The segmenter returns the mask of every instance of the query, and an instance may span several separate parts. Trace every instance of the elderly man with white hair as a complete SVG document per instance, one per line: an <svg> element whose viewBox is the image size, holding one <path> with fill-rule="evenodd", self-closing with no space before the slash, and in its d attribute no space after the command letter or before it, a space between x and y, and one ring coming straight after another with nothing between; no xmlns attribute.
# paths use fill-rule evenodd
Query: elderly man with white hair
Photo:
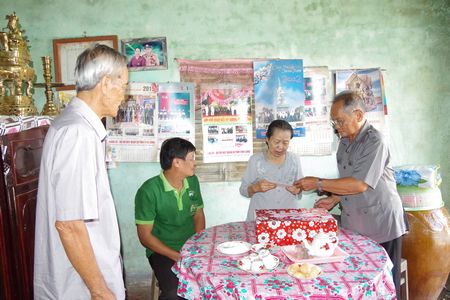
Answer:
<svg viewBox="0 0 450 300"><path fill-rule="evenodd" d="M382 134L371 125L365 117L365 108L364 101L355 92L345 91L335 96L331 109L331 123L339 136L340 140L336 156L340 178L334 179L324 179L308 176L296 181L295 186L307 191L316 189L320 192L328 192L328 197L319 199L314 206L330 210L339 203L342 211L341 216L342 227L355 231L371 238L384 247L394 265L393 274L398 300L400 296L400 272L402 237L408 230L408 226L401 200L397 191L393 170L390 165L391 158L388 146Z"/></svg>
<svg viewBox="0 0 450 300"><path fill-rule="evenodd" d="M106 169L104 143L106 132L101 120L105 116L116 116L119 105L123 101L128 81L126 57L106 46L98 44L87 49L78 57L75 70L77 95L54 121L49 129L44 144L40 172L36 213L34 281L34 299L125 299L125 293L120 252L120 239L117 218Z"/></svg>

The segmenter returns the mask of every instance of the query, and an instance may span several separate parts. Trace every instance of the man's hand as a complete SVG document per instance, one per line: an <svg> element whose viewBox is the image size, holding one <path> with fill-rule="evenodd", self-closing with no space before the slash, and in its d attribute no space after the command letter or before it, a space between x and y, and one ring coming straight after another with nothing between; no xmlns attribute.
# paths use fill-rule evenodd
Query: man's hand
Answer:
<svg viewBox="0 0 450 300"><path fill-rule="evenodd" d="M328 210L330 210L340 201L340 197L333 194L333 195L330 196L325 198L322 198L318 200L314 203L314 208L320 208Z"/></svg>
<svg viewBox="0 0 450 300"><path fill-rule="evenodd" d="M303 178L302 178L294 182L294 186L301 189L305 191L309 191L312 190L317 189L318 183L319 178L317 177L308 176Z"/></svg>
<svg viewBox="0 0 450 300"><path fill-rule="evenodd" d="M107 288L106 290L98 291L91 291L91 299L94 300L116 300L116 298L114 294Z"/></svg>

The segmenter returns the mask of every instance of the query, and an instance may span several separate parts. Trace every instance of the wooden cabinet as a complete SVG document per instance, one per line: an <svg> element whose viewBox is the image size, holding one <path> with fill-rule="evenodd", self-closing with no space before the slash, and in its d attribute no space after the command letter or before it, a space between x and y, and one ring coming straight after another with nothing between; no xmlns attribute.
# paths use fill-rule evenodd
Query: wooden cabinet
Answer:
<svg viewBox="0 0 450 300"><path fill-rule="evenodd" d="M0 159L1 164L0 173L1 180L0 185L0 223L1 227L0 236L0 257L1 267L0 299L33 299L33 275L34 253L35 215L37 193L40 163L44 139L49 126L42 126L15 133L2 136L2 147L4 155Z"/></svg>

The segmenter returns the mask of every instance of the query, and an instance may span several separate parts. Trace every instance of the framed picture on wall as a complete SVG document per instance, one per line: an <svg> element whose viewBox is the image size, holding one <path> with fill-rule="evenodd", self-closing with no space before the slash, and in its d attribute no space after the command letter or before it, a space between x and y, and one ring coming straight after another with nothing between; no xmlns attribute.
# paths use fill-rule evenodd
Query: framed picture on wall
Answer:
<svg viewBox="0 0 450 300"><path fill-rule="evenodd" d="M61 82L65 84L65 86L56 88L58 90L75 90L75 78L74 73L77 57L87 48L96 43L103 44L115 49L118 50L118 39L116 35L106 36L84 37L76 38L54 39L53 46L55 70L55 78L56 82Z"/></svg>
<svg viewBox="0 0 450 300"><path fill-rule="evenodd" d="M156 70L167 69L167 58L166 37L158 37L156 38L148 38L130 39L122 40L122 53L127 56L128 62L128 67L130 71Z"/></svg>

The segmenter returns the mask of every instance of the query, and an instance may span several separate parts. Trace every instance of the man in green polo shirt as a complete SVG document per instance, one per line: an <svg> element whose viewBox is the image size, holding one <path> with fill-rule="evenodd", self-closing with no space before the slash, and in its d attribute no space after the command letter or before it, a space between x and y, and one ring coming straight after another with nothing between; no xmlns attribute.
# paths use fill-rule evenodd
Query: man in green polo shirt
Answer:
<svg viewBox="0 0 450 300"><path fill-rule="evenodd" d="M160 174L147 180L139 189L135 198L135 219L139 239L142 245L146 247L146 255L158 281L161 292L159 299L183 299L177 295L178 279L171 269L173 265L180 257L179 251L189 237L205 228L205 218L203 210L203 202L198 179L194 174L195 165L194 154L196 147L188 141L180 138L172 138L165 141L162 145L160 155L160 162L162 170Z"/></svg>

